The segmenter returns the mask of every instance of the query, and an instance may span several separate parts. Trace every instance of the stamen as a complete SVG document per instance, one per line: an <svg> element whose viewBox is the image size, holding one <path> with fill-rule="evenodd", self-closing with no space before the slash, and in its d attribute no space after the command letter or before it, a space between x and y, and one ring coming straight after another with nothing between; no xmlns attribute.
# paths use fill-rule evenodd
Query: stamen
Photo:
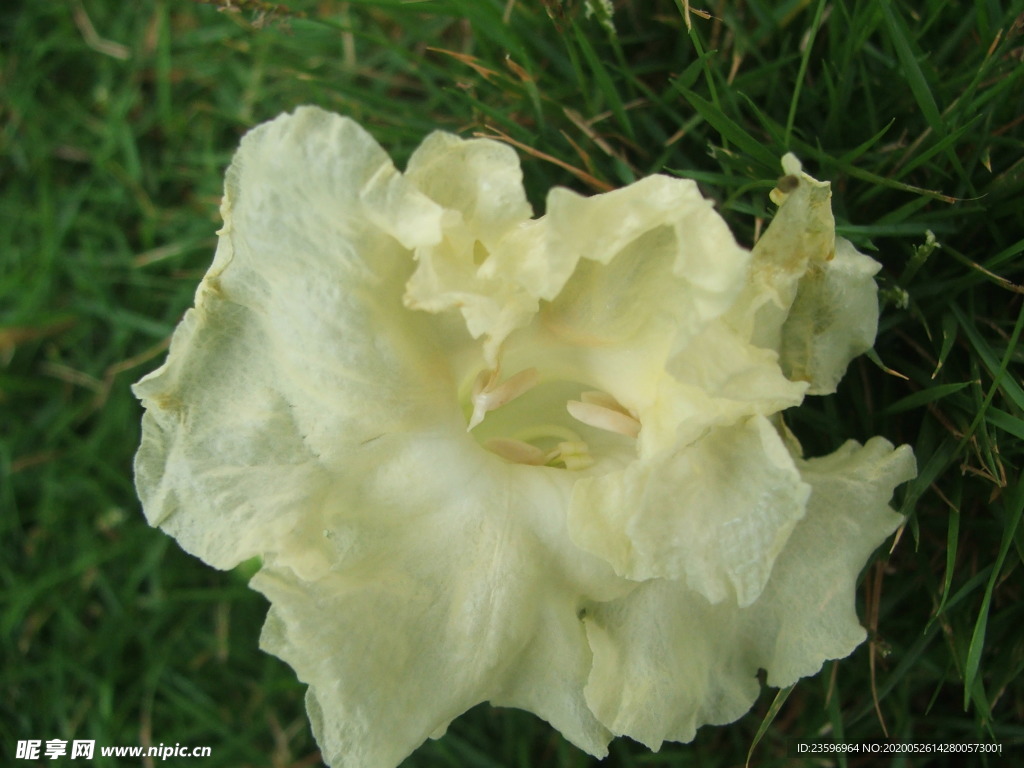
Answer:
<svg viewBox="0 0 1024 768"><path fill-rule="evenodd" d="M525 442L508 438L493 438L488 440L483 444L484 448L506 460L515 463L539 466L546 464L548 460L547 455L542 449Z"/></svg>
<svg viewBox="0 0 1024 768"><path fill-rule="evenodd" d="M616 399L606 392L593 390L581 392L580 400L584 403L597 405L623 413L627 413L625 409Z"/></svg>
<svg viewBox="0 0 1024 768"><path fill-rule="evenodd" d="M566 469L576 471L586 469L595 463L589 452L589 446L584 441L560 442L555 450L548 454L546 464L562 463Z"/></svg>
<svg viewBox="0 0 1024 768"><path fill-rule="evenodd" d="M635 438L640 432L641 424L638 420L628 413L609 395L588 392L581 395L582 401L571 400L567 402L567 409L571 416L581 422L590 426ZM615 404L609 407L609 402Z"/></svg>
<svg viewBox="0 0 1024 768"><path fill-rule="evenodd" d="M494 410L512 401L539 383L539 375L535 367L520 371L495 387L501 369L481 371L474 383L471 398L474 409L467 428L468 432L482 422L487 412Z"/></svg>
<svg viewBox="0 0 1024 768"><path fill-rule="evenodd" d="M576 471L586 469L595 463L589 452L589 446L584 441L561 441L553 450L546 452L534 445L518 440L507 438L493 438L484 442L483 447L509 462L537 466L553 466L560 463L567 469Z"/></svg>

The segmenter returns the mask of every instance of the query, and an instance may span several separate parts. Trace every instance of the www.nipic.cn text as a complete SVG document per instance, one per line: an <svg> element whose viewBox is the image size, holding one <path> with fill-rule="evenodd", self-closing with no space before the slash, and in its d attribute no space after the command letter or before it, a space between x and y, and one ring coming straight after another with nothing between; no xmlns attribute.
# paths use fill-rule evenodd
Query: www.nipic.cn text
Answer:
<svg viewBox="0 0 1024 768"><path fill-rule="evenodd" d="M36 740L18 740L15 755L16 759L36 760L42 758L54 760L60 758L92 760L97 752L95 740L34 739ZM162 743L154 746L101 746L98 750L100 757L148 757L163 760L170 758L211 757L212 749L208 746L166 745Z"/></svg>

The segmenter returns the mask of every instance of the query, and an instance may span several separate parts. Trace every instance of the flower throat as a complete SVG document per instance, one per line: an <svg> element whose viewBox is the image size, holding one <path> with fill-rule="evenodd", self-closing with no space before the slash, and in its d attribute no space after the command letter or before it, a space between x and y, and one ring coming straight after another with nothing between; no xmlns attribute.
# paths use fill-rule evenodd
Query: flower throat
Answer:
<svg viewBox="0 0 1024 768"><path fill-rule="evenodd" d="M496 369L481 369L461 400L468 424L467 428L485 449L512 463L580 470L587 469L596 462L594 449L621 446L624 437L632 442L640 432L641 423L612 396L604 392L591 390L581 383L546 379L534 368L526 368L504 378L500 364Z"/></svg>

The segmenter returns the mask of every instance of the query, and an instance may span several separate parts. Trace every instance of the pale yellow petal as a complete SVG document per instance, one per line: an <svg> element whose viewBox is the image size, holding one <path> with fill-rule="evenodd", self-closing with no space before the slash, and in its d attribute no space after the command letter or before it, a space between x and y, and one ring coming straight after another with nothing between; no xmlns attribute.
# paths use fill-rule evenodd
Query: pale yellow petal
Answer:
<svg viewBox="0 0 1024 768"><path fill-rule="evenodd" d="M902 520L887 507L894 486L914 476L914 462L909 447L894 448L877 437L863 446L851 442L829 457L797 462L803 478L812 488L806 515L798 522L773 567L770 579L756 601L744 608L731 599L712 604L680 582L658 579L646 582L631 594L595 607L587 616L587 630L594 653L594 665L586 691L588 704L613 733L629 736L656 750L664 740L689 741L701 725L727 723L745 714L759 693L758 670L766 669L768 685L785 686L818 671L825 660L846 657L866 636L855 614L855 591L858 574L873 551Z"/></svg>
<svg viewBox="0 0 1024 768"><path fill-rule="evenodd" d="M433 312L455 309L462 314L472 337L493 337L495 347L507 333L525 323L536 310L537 300L520 278L518 263L511 269L494 269L495 253L509 248L505 241L510 239L518 244L526 235L517 232L531 221L532 210L525 197L518 157L509 146L486 139L465 140L439 131L429 136L411 157L405 178L445 211L442 221L443 237L438 242L416 250L417 267L407 286L405 301L412 308ZM516 244L517 262L529 251ZM492 365L498 361L493 351L487 356Z"/></svg>
<svg viewBox="0 0 1024 768"><path fill-rule="evenodd" d="M757 666L738 638L739 610L733 602L713 604L678 582L659 579L643 583L630 596L595 607L588 615L586 627L594 655L593 669L586 690L587 702L601 721L616 735L625 735L657 751L664 741L690 742L701 725L730 723L749 711L760 690L756 676Z"/></svg>
<svg viewBox="0 0 1024 768"><path fill-rule="evenodd" d="M297 568L318 569L314 553L322 498L364 443L396 430L413 431L461 421L445 351L450 340L408 315L400 300L412 266L410 248L439 238L441 210L400 178L382 149L353 121L306 107L247 133L227 175L222 228L214 262L198 289L195 303L174 335L166 363L134 386L145 407L142 444L136 457L136 484L148 519L178 538L183 547L221 569L270 551L292 551Z"/></svg>
<svg viewBox="0 0 1024 768"><path fill-rule="evenodd" d="M656 459L635 462L623 471L580 480L575 486L569 514L572 535L580 546L608 560L622 576L639 581L654 578L676 579L714 604L728 598L744 607L757 599L769 577L773 563L803 513L809 489L801 480L787 449L772 426L762 417L755 417L733 426L715 428L692 444L679 446L672 454Z"/></svg>
<svg viewBox="0 0 1024 768"><path fill-rule="evenodd" d="M728 319L742 337L761 347L778 351L781 343L781 329L796 295L798 282L811 266L832 260L835 248L835 224L831 208L831 190L829 182L819 182L801 170L795 157L787 155L783 162L787 191L775 190L771 198L781 206L766 230L752 250L750 278L742 294L729 312Z"/></svg>
<svg viewBox="0 0 1024 768"><path fill-rule="evenodd" d="M873 277L882 266L869 257L856 251L848 240L837 238L834 259L811 266L799 282L796 296L782 329L780 352L782 368L791 380L808 382L808 393L816 395L833 393L852 359L867 351L874 345L879 313L876 284Z"/></svg>
<svg viewBox="0 0 1024 768"><path fill-rule="evenodd" d="M731 420L755 414L768 415L799 405L802 401L807 388L806 383L787 378L780 365L779 356L774 350L760 348L742 339L726 322L716 321L711 323L674 355L668 364L668 371L679 381L706 393L713 402L719 418Z"/></svg>
<svg viewBox="0 0 1024 768"><path fill-rule="evenodd" d="M862 446L851 440L834 453L824 457L797 461L803 479L812 487L805 518L794 531L784 552L778 558L770 581L758 602L749 611L744 632L765 638L758 646L757 664L767 670L769 685L783 687L818 671L825 660L846 657L867 636L857 617L855 602L857 578L869 557L904 519L889 507L894 487L916 476L916 462L909 446L894 447L881 437L874 437Z"/></svg>
<svg viewBox="0 0 1024 768"><path fill-rule="evenodd" d="M568 540L564 519L551 512L565 505L571 484L565 471L507 464L473 444L471 439L451 440L439 435L433 441L394 436L373 442L358 476L350 479L325 520L324 541L335 550L332 569L317 579L304 579L271 559L252 584L271 600L272 610L262 640L263 647L286 660L309 687L309 709L315 735L329 765L365 768L392 768L429 737L440 735L454 717L482 701L527 708L548 720L579 747L601 756L610 735L585 704L583 691L591 665L591 653L580 614L582 606L615 598L625 591L605 564L576 550Z"/></svg>
<svg viewBox="0 0 1024 768"><path fill-rule="evenodd" d="M565 288L544 312L544 320L568 337L599 344L620 343L643 330L671 322L677 334L691 335L713 318L722 314L734 302L746 278L749 254L739 246L710 201L702 197L693 181L652 176L613 192L587 198L556 188L549 194L547 218L554 248L578 253L582 260Z"/></svg>

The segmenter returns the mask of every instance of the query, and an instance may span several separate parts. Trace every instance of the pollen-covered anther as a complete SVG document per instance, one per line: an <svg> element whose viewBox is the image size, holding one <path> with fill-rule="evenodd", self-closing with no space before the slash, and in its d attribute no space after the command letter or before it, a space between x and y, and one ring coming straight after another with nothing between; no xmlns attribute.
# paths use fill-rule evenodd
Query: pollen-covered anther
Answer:
<svg viewBox="0 0 1024 768"><path fill-rule="evenodd" d="M479 373L472 388L471 399L473 406L473 412L468 424L467 432L482 422L487 412L494 410L510 402L535 386L540 379L536 368L524 369L499 384L497 383L500 376L500 367L490 370L484 370Z"/></svg>
<svg viewBox="0 0 1024 768"><path fill-rule="evenodd" d="M641 423L610 395L602 392L583 392L580 400L571 400L567 402L567 410L572 417L583 423L596 428L636 438L641 430Z"/></svg>

